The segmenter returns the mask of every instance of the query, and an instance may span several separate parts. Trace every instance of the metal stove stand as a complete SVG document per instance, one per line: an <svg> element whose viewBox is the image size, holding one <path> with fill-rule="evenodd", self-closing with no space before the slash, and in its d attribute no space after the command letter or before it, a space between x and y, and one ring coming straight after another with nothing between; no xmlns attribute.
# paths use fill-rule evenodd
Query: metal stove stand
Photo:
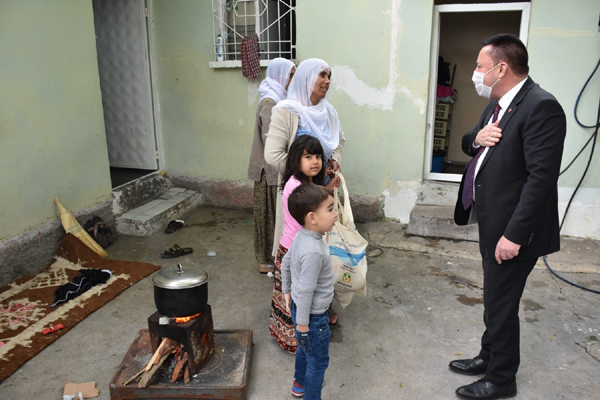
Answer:
<svg viewBox="0 0 600 400"><path fill-rule="evenodd" d="M140 331L124 358L110 384L111 400L148 399L191 399L198 398L205 399L242 400L246 399L250 368L253 330L214 330L214 336L215 354L196 376L192 376L189 385L182 382L171 383L170 378L175 362L167 362L157 373L153 381L145 388L139 388L136 381L124 386L123 382L143 368L149 362L152 355L152 348L148 329Z"/></svg>

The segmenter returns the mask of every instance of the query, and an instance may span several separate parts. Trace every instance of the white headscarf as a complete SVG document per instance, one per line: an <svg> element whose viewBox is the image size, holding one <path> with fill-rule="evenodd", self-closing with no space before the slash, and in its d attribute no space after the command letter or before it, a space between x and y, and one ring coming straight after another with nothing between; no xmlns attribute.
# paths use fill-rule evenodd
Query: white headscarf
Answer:
<svg viewBox="0 0 600 400"><path fill-rule="evenodd" d="M318 139L323 147L326 159L330 159L333 153L339 144L340 136L343 138L340 122L335 108L324 98L317 104L313 106L310 100L311 95L313 92L317 79L322 71L331 69L327 63L320 59L312 58L304 61L299 65L288 89L288 98L279 103L276 107L282 107L299 116L305 129Z"/></svg>
<svg viewBox="0 0 600 400"><path fill-rule="evenodd" d="M277 103L283 100L287 97L287 92L285 88L289 79L292 68L295 67L293 62L283 58L276 58L271 60L267 68L266 77L261 83L258 89L261 95L259 102L261 102L266 98L271 98Z"/></svg>

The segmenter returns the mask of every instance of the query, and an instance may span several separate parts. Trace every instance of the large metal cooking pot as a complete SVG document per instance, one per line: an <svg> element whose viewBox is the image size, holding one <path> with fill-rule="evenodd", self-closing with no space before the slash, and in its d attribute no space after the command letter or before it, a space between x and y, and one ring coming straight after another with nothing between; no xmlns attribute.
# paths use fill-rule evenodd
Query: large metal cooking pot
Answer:
<svg viewBox="0 0 600 400"><path fill-rule="evenodd" d="M151 280L154 286L154 297L157 310L164 315L172 317L185 317L194 315L202 312L206 309L208 297L208 287L207 283L210 278L208 273L199 268L191 267L184 267L180 264L176 267L161 269L152 276Z"/></svg>

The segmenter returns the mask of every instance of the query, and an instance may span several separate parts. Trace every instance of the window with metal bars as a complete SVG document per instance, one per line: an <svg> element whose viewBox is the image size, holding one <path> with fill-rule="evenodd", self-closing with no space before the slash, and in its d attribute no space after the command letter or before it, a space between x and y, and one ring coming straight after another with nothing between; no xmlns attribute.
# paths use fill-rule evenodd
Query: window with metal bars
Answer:
<svg viewBox="0 0 600 400"><path fill-rule="evenodd" d="M296 59L296 51L295 12L296 0L213 0L214 50L214 61L210 63L212 67L227 66L241 66L241 48L242 40L246 37L251 37L256 33L259 39L261 65L266 66L269 60L279 57L290 59Z"/></svg>

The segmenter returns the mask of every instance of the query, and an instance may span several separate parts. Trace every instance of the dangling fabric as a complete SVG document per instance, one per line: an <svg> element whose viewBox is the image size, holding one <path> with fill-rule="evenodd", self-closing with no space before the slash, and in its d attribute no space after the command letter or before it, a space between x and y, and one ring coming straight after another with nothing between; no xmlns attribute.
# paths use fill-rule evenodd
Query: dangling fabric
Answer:
<svg viewBox="0 0 600 400"><path fill-rule="evenodd" d="M259 102L262 102L264 99L269 98L273 100L277 103L287 98L287 91L285 88L289 79L294 63L289 60L282 58L276 58L271 60L267 68L266 77L261 83L258 89L261 95Z"/></svg>
<svg viewBox="0 0 600 400"><path fill-rule="evenodd" d="M326 159L330 159L333 153L338 146L340 138L345 140L336 110L324 97L317 105L312 105L310 98L312 94L318 78L321 72L326 70L331 72L331 69L327 63L320 59L313 58L303 61L299 66L290 84L288 91L288 98L280 102L276 107L282 107L299 116L305 129L313 136L318 138L324 150Z"/></svg>
<svg viewBox="0 0 600 400"><path fill-rule="evenodd" d="M258 45L259 39L256 33L251 37L244 37L242 41L241 48L242 66L243 76L254 80L259 77L261 72L260 67L260 62L259 58L260 54L259 43Z"/></svg>

